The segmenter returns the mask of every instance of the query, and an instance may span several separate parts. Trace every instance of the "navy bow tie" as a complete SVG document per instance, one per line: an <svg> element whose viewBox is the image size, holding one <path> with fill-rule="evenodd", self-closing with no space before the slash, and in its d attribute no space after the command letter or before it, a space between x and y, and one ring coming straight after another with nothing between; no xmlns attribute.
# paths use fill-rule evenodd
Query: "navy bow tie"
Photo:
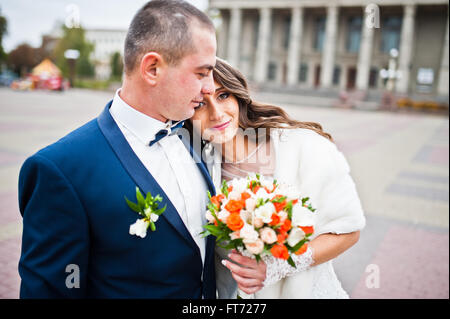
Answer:
<svg viewBox="0 0 450 319"><path fill-rule="evenodd" d="M179 121L172 125L169 130L167 129L162 129L156 133L154 139L149 142L149 146L151 146L163 138L167 136L170 136L175 135L178 130L183 126L184 122L185 121Z"/></svg>

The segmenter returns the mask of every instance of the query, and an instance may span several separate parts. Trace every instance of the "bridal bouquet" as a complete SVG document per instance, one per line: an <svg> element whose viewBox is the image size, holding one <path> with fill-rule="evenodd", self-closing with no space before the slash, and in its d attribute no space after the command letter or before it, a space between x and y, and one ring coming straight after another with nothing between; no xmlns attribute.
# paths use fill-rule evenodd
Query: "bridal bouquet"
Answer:
<svg viewBox="0 0 450 319"><path fill-rule="evenodd" d="M235 249L245 256L254 258L258 261L265 256L271 256L286 260L291 266L296 267L291 257L292 253L299 255L307 251L307 243L314 230L314 221L313 217L315 209L308 203L309 197L303 198L286 185L279 185L276 180L266 178L260 175L256 174L240 179L234 179L229 183L223 181L221 189L216 196L211 196L208 192L209 200L206 215L208 222L205 226L204 237L211 234L216 237L217 246L227 249Z"/></svg>

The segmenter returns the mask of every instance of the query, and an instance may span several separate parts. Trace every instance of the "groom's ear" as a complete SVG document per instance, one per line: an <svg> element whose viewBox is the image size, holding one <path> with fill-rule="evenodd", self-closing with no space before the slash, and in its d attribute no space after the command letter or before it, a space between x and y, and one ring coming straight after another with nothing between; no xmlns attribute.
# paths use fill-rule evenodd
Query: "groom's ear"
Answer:
<svg viewBox="0 0 450 319"><path fill-rule="evenodd" d="M156 85L159 76L161 71L161 67L164 65L164 61L161 55L155 52L148 52L142 57L140 65L140 70L141 76L149 85L154 86Z"/></svg>

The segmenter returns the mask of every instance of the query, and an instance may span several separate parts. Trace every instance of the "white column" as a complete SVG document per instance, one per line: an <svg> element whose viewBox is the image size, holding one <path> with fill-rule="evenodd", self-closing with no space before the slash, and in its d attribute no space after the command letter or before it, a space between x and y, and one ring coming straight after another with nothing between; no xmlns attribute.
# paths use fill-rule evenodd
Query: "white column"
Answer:
<svg viewBox="0 0 450 319"><path fill-rule="evenodd" d="M252 66L251 64L252 58L252 54L254 50L253 41L251 42L254 25L254 20L247 16L242 19L243 20L242 29L241 34L242 32L242 39L243 39L240 51L241 52L240 61L240 69L243 74L248 77L251 75Z"/></svg>
<svg viewBox="0 0 450 319"><path fill-rule="evenodd" d="M364 91L368 89L370 71L374 32L374 27L366 24L367 12L364 16L363 23L362 22L361 41L359 51L357 68L356 87L358 90L362 90Z"/></svg>
<svg viewBox="0 0 450 319"><path fill-rule="evenodd" d="M258 33L258 39L256 55L255 72L255 81L261 83L266 81L269 55L269 44L271 28L271 8L260 8L260 19Z"/></svg>
<svg viewBox="0 0 450 319"><path fill-rule="evenodd" d="M241 31L241 16L242 12L240 8L232 8L231 11L230 25L229 34L228 46L227 57L228 62L234 67L238 68L239 58L239 46Z"/></svg>
<svg viewBox="0 0 450 319"><path fill-rule="evenodd" d="M396 91L400 93L408 93L410 73L410 69L412 60L413 49L414 33L414 27L416 7L415 5L406 5L404 8L404 13L402 25L401 34L399 54L399 59L398 57L399 65L398 69L400 72L400 78L397 80Z"/></svg>
<svg viewBox="0 0 450 319"><path fill-rule="evenodd" d="M447 19L447 27L446 32L445 41L443 45L443 51L441 60L441 64L439 72L439 77L437 91L439 95L448 96L449 94L449 22Z"/></svg>
<svg viewBox="0 0 450 319"><path fill-rule="evenodd" d="M327 8L326 31L323 50L322 55L322 64L320 77L320 81L321 87L328 88L326 87L331 87L335 60L336 42L338 22L338 10L337 6L332 5Z"/></svg>
<svg viewBox="0 0 450 319"><path fill-rule="evenodd" d="M217 56L224 59L227 59L227 44L228 40L229 20L229 14L223 10L221 10L222 24L221 22L220 28L218 34L218 51Z"/></svg>
<svg viewBox="0 0 450 319"><path fill-rule="evenodd" d="M300 53L302 37L303 19L303 7L292 7L292 13L290 29L290 35L288 53L288 74L287 81L289 85L293 85L297 84L298 80L298 76L300 63Z"/></svg>

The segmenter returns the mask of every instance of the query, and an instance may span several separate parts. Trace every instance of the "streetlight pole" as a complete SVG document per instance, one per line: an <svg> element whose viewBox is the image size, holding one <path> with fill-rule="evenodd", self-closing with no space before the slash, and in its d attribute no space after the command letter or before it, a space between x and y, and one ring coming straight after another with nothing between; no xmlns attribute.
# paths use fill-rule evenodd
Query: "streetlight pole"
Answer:
<svg viewBox="0 0 450 319"><path fill-rule="evenodd" d="M70 86L73 87L74 87L75 77L75 73L76 61L78 58L80 54L81 53L77 50L71 49L67 50L66 50L64 54L65 58L68 60L69 70L69 76Z"/></svg>
<svg viewBox="0 0 450 319"><path fill-rule="evenodd" d="M383 95L382 102L382 107L385 108L392 109L394 106L395 85L397 81L401 76L400 71L397 70L397 59L399 53L397 49L394 48L390 50L390 56L388 64L388 69L384 69L380 70L380 77L386 80L385 86L386 90Z"/></svg>

